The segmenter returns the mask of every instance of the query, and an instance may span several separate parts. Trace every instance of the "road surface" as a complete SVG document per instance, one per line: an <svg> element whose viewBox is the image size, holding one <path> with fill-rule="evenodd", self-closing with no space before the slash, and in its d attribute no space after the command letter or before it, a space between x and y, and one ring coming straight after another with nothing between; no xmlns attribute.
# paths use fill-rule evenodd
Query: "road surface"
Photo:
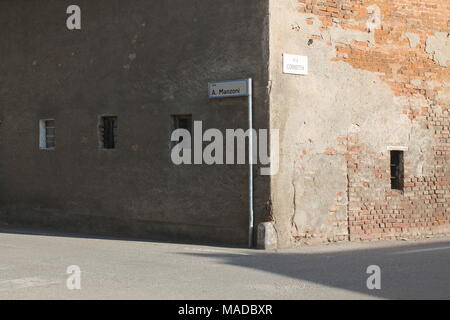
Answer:
<svg viewBox="0 0 450 320"><path fill-rule="evenodd" d="M254 250L192 245L40 235L13 233L0 233L0 299L226 299L430 299L450 299L450 238L446 237L421 241L400 241L369 243L346 243L306 247L268 252ZM381 289L368 290L367 283L369 266L378 266L381 272L380 281ZM71 288L81 285L79 290L68 290L68 283ZM67 274L68 266L77 266L71 272ZM77 267L81 272L80 277L75 279Z"/></svg>

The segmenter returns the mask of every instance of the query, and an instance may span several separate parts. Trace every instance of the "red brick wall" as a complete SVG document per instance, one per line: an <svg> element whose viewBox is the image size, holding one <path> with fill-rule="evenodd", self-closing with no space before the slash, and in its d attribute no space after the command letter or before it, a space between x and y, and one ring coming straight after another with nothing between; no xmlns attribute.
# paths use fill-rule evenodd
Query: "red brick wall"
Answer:
<svg viewBox="0 0 450 320"><path fill-rule="evenodd" d="M434 137L432 158L427 159L427 166L433 169L422 176L417 176L408 158L408 151L405 155L405 187L404 192L390 190L390 163L388 151L382 156L360 142L357 134L340 138L339 143L345 147L345 155L348 165L348 211L350 240L388 239L404 237L422 237L426 235L445 233L450 232L450 98L450 60L445 67L432 53L427 51L427 40L439 32L450 33L450 2L446 0L393 0L375 1L353 0L299 0L299 12L319 16L323 29L340 27L339 28L374 33L374 43L354 41L350 44L336 44L337 55L332 61L341 61L349 64L354 68L378 73L380 78L391 87L393 95L404 98L405 103L398 111L399 117L405 115L412 121L417 123ZM369 30L367 23L372 17L366 8L377 4L381 14L381 25ZM417 46L412 46L407 36L408 32L419 35ZM374 202L374 192L378 195Z"/></svg>

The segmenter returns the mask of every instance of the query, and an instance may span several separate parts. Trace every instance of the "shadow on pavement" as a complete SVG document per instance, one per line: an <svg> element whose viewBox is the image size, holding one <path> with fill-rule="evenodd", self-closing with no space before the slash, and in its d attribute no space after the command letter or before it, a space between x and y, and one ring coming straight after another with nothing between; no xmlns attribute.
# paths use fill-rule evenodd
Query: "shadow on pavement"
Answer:
<svg viewBox="0 0 450 320"><path fill-rule="evenodd" d="M379 298L390 299L450 299L450 242L433 242L428 244L400 246L362 250L341 251L318 253L275 253L256 252L252 255L247 256L231 254L191 253L179 253L202 258L210 258L217 259L222 263L267 272L326 286L353 291ZM381 290L368 290L367 281L371 274L366 274L367 268L372 265L378 265L381 269Z"/></svg>

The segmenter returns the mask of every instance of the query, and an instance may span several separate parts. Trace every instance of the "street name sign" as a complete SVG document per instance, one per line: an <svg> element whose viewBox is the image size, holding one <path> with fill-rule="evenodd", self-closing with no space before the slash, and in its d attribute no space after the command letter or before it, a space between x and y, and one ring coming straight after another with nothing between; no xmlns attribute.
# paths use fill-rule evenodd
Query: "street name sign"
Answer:
<svg viewBox="0 0 450 320"><path fill-rule="evenodd" d="M243 80L235 80L227 81L211 82L208 84L209 92L209 98L213 99L214 98L223 98L238 97L249 96L249 82L247 78Z"/></svg>
<svg viewBox="0 0 450 320"><path fill-rule="evenodd" d="M283 73L288 74L303 75L307 75L308 73L308 58L307 56L303 56L288 54L283 54Z"/></svg>

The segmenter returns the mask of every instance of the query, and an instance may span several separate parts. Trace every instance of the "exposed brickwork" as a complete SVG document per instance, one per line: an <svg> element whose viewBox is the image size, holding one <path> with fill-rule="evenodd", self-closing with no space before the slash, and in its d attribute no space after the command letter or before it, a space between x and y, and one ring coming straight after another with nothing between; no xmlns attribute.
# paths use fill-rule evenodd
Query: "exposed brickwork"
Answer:
<svg viewBox="0 0 450 320"><path fill-rule="evenodd" d="M407 151L405 157L405 187L404 192L390 190L390 163L388 151L382 156L360 141L357 134L339 138L337 150L331 147L324 152L331 156L340 154L346 157L348 170L348 221L349 239L354 240L369 240L419 237L450 232L450 95L449 91L450 75L450 60L446 64L441 57L429 47L429 39L439 33L448 34L450 30L450 2L446 0L390 0L374 1L352 0L299 0L299 11L318 16L322 24L322 29L335 28L372 33L374 40L368 42L354 41L349 44L341 43L335 44L337 55L332 61L342 61L357 69L378 73L380 78L391 87L393 95L404 103L398 110L399 117L406 116L411 120L430 132L430 136L434 137L432 158L427 160L427 164L432 170L420 176L412 166ZM312 24L313 20L307 17L307 23ZM378 20L377 12L381 14L381 20Z"/></svg>

